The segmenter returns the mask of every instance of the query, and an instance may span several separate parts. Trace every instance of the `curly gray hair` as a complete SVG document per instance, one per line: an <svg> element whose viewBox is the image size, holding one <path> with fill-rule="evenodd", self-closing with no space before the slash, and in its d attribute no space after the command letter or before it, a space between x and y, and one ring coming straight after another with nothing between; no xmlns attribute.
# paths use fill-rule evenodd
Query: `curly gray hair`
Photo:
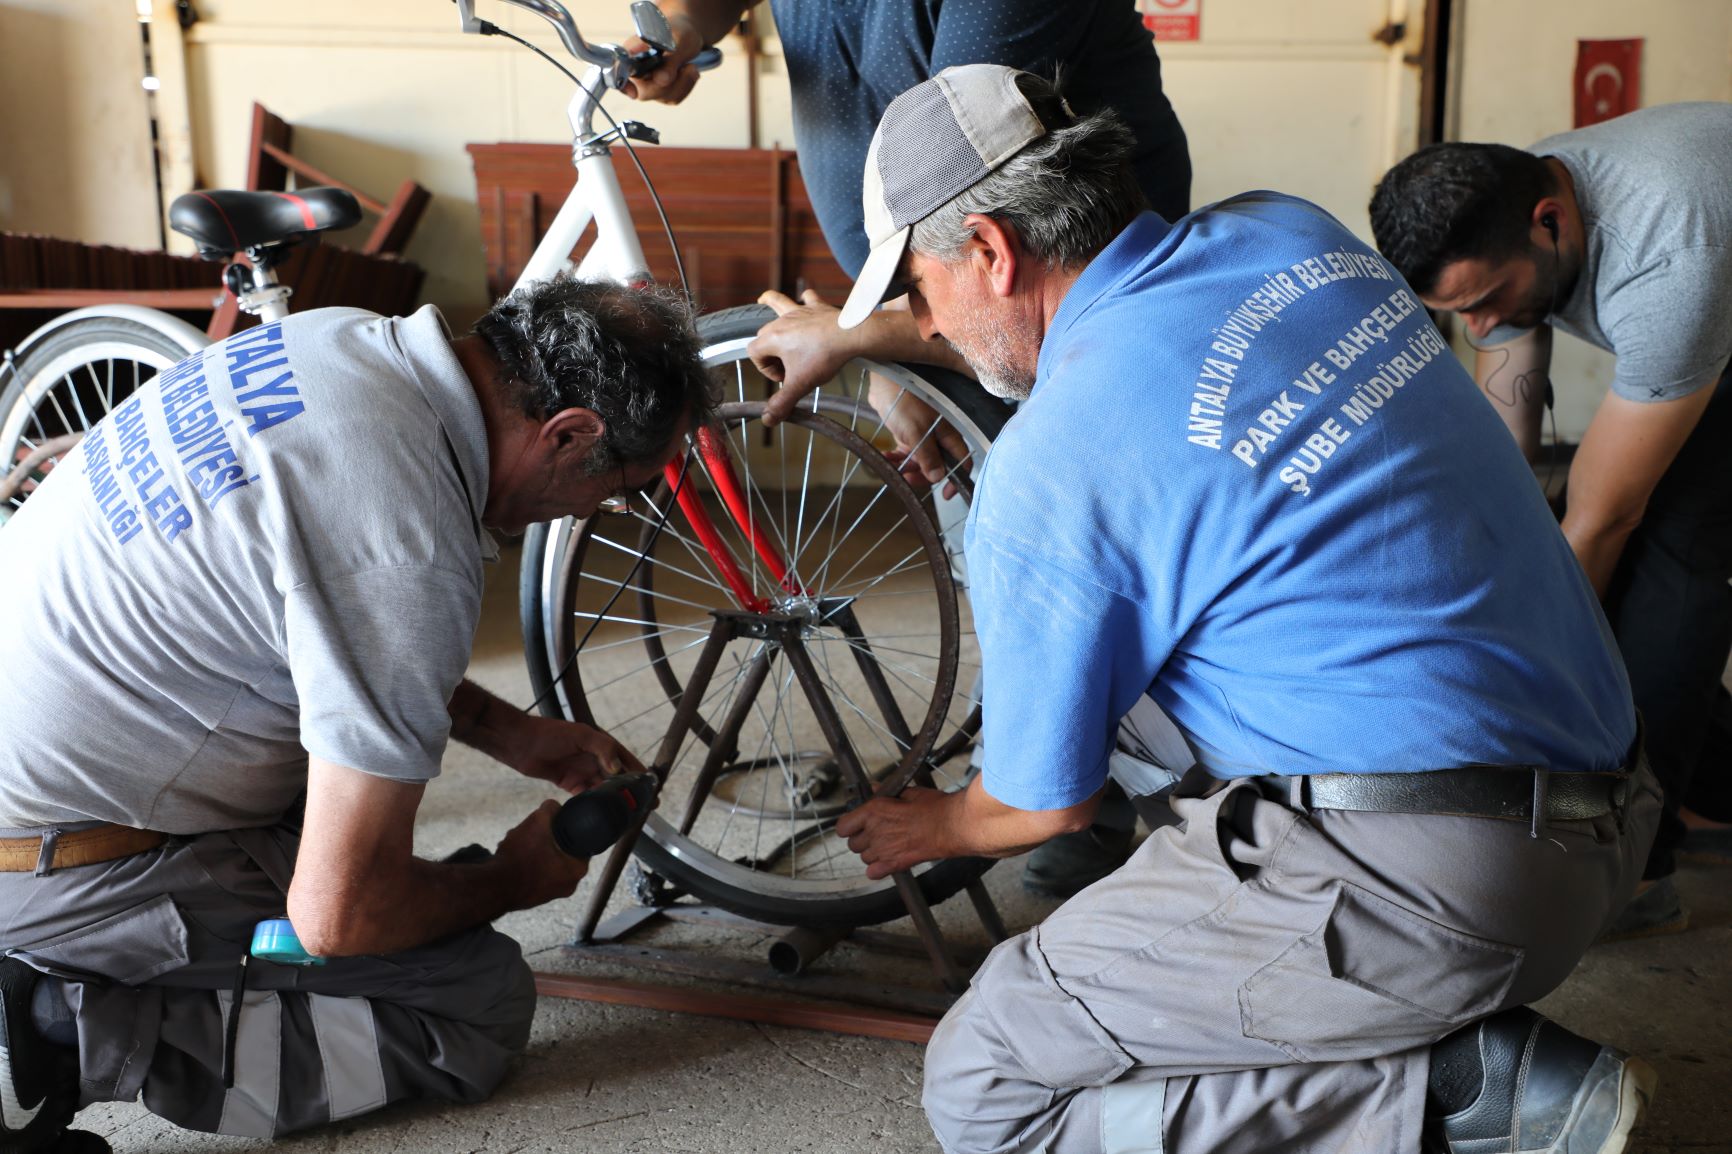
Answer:
<svg viewBox="0 0 1732 1154"><path fill-rule="evenodd" d="M605 422L605 433L584 464L589 476L660 457L683 418L694 429L710 420L714 404L690 310L671 290L635 288L562 276L521 289L498 301L474 326L501 363L508 393L526 416L539 421L572 407L594 410Z"/></svg>

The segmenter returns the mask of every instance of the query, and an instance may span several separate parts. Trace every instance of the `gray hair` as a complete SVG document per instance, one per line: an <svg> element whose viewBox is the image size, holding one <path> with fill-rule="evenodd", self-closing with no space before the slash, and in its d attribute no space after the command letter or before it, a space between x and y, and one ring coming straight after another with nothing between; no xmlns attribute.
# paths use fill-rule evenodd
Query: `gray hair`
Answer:
<svg viewBox="0 0 1732 1154"><path fill-rule="evenodd" d="M690 310L681 298L667 289L635 288L563 276L519 290L497 302L476 324L474 332L485 340L501 364L505 393L527 417L541 422L568 408L590 409L603 419L605 432L584 463L588 476L654 460L664 452L683 418L693 430L711 419L713 400Z"/></svg>
<svg viewBox="0 0 1732 1154"><path fill-rule="evenodd" d="M1074 115L1051 83L1023 72L1016 81L1050 131L912 227L911 247L948 264L956 260L975 231L963 221L969 214L982 214L1012 225L1031 256L1052 268L1077 268L1090 262L1147 203L1131 166L1136 140L1124 122L1109 108L1081 118Z"/></svg>

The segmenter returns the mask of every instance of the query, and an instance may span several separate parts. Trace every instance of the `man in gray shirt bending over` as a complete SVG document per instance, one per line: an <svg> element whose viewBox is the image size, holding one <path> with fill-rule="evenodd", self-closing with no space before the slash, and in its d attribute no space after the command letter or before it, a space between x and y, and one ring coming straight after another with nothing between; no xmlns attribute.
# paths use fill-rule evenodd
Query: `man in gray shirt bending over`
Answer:
<svg viewBox="0 0 1732 1154"><path fill-rule="evenodd" d="M1657 107L1543 140L1525 152L1499 145L1450 143L1426 147L1389 171L1375 192L1370 211L1378 245L1431 308L1458 312L1477 346L1476 378L1531 460L1539 456L1542 416L1553 395L1548 377L1553 325L1617 355L1614 379L1579 446L1569 472L1562 528L1606 607L1643 717L1647 752L1665 791L1665 813L1637 896L1608 937L1682 930L1688 924L1671 877L1686 835L1680 805L1721 821L1732 820L1732 701L1720 684L1732 643L1732 472L1724 461L1732 424L1732 104L1698 103Z"/></svg>
<svg viewBox="0 0 1732 1154"><path fill-rule="evenodd" d="M6 528L0 560L0 954L0 1151L107 1149L98 1137L64 1129L78 1105L138 1097L155 1113L188 1128L265 1138L419 1096L472 1102L488 1096L526 1042L536 996L517 943L487 927L493 917L571 894L586 868L554 847L549 800L506 835L489 860L441 864L412 856L414 814L451 736L524 774L576 792L638 762L611 737L583 725L530 716L464 681L495 531L568 515L589 516L608 495L651 482L710 404L687 311L653 294L560 279L500 301L469 336L454 340L432 306L399 320L350 309L316 310L250 329L163 372L94 428ZM286 914L321 967L244 964L255 922Z"/></svg>

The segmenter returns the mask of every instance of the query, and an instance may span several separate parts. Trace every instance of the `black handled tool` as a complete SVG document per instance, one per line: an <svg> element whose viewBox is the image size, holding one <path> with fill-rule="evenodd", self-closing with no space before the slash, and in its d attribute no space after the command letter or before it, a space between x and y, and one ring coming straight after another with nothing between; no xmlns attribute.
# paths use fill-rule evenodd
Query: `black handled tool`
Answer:
<svg viewBox="0 0 1732 1154"><path fill-rule="evenodd" d="M554 839L563 852L576 857L593 857L612 846L632 823L638 813L653 807L658 787L657 779L650 772L617 775L604 783L568 799L553 820Z"/></svg>

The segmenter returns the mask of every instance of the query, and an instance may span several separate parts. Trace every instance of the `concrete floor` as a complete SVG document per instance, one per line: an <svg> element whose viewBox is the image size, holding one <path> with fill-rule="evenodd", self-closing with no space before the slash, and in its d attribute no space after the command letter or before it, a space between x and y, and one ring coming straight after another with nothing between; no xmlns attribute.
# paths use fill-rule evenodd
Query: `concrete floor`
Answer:
<svg viewBox="0 0 1732 1154"><path fill-rule="evenodd" d="M880 1152L937 1150L918 1105L922 1051L914 1045L544 998L523 1068L488 1103L471 1107L408 1105L280 1142L286 1149L357 1152L676 1151L716 1154L775 1151ZM1646 1056L1661 1073L1659 1097L1633 1148L1636 1154L1732 1153L1732 871L1689 866L1678 880L1696 923L1685 935L1595 948L1571 978L1539 1007L1572 1029ZM423 805L417 849L435 858L471 841L491 844L548 792L466 750L454 747ZM514 558L510 552L491 584L471 676L510 701L531 699L517 635ZM80 1116L79 1126L105 1134L118 1152L260 1149L271 1144L177 1131L133 1104L92 1107ZM609 976L631 975L564 951L589 882L575 898L501 920L500 928L518 938L537 969ZM725 956L760 960L769 940L686 926L656 930L652 943L703 948ZM844 945L821 960L820 972L884 981L918 978L920 968ZM1013 930L1039 921L1054 905L1026 897L1019 888L1020 861L993 869L987 880ZM951 901L938 913L953 938L985 944L963 901ZM786 985L798 997L798 978Z"/></svg>

